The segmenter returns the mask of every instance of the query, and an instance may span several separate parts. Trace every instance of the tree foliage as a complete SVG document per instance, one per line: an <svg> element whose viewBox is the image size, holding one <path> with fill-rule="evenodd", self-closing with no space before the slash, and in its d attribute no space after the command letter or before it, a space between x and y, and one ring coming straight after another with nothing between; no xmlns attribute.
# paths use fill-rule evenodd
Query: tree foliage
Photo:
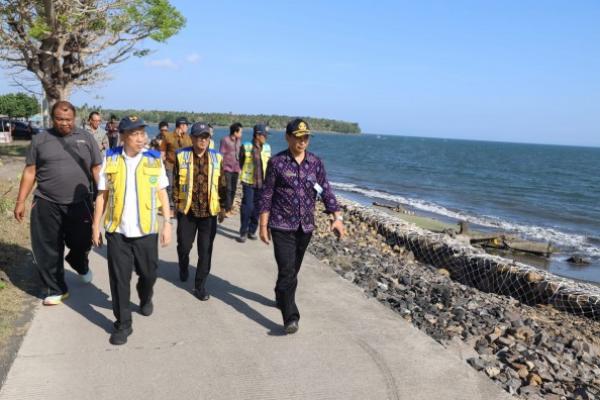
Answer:
<svg viewBox="0 0 600 400"><path fill-rule="evenodd" d="M22 93L10 93L5 95L0 95L0 115L7 115L11 117L22 117L27 118L39 112L39 103L35 97Z"/></svg>
<svg viewBox="0 0 600 400"><path fill-rule="evenodd" d="M148 122L153 122L166 121L173 124L177 117L184 116L189 120L194 122L203 121L211 124L215 126L228 126L235 122L240 122L245 127L251 127L258 123L268 123L271 128L276 129L285 129L287 123L295 117L282 115L271 115L263 114L253 115L226 113L209 113L170 111L148 110L125 110L103 109L90 107L86 104L77 112L85 118L89 112L93 110L100 112L104 119L108 120L111 115L115 115L119 118L129 115L136 115ZM308 122L312 129L316 131L324 131L359 134L361 131L358 123L330 119L309 117L304 117Z"/></svg>
<svg viewBox="0 0 600 400"><path fill-rule="evenodd" d="M122 62L131 57L147 55L149 51L141 46L145 38L163 42L178 32L185 23L184 17L166 0L0 0L0 59L9 65L17 76L26 71L32 72L41 83L50 103L68 98L74 86L86 87L106 78L105 71L109 65Z"/></svg>

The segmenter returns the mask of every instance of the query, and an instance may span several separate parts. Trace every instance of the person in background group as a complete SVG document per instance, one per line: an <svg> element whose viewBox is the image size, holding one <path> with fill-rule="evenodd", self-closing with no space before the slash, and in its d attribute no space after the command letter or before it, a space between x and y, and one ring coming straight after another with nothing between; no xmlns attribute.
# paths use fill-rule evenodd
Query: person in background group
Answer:
<svg viewBox="0 0 600 400"><path fill-rule="evenodd" d="M221 156L216 150L209 149L210 131L207 124L200 122L193 124L191 130L192 146L178 150L176 154L176 160L173 172L173 197L177 207L177 248L180 277L181 281L187 281L189 274L189 254L197 233L197 247L198 257L194 287L194 294L200 301L206 301L210 297L206 289L206 281L211 269L212 250L217 228L217 217L221 222L224 217L224 206L223 201L225 197L226 185Z"/></svg>
<svg viewBox="0 0 600 400"><path fill-rule="evenodd" d="M326 212L332 215L331 228L340 238L344 236L343 219L335 197L327 180L324 165L318 157L307 151L310 138L310 128L306 121L298 118L287 124L286 131L286 138L288 149L279 153L269 160L260 207L260 239L267 244L273 241L275 258L278 268L278 274L275 289L276 303L282 314L285 332L291 334L297 331L300 314L295 301L295 294L298 282L297 277L315 226L314 218L315 202L320 197L324 204Z"/></svg>
<svg viewBox="0 0 600 400"><path fill-rule="evenodd" d="M159 131L156 137L158 139L162 142L166 136L169 131L169 125L167 121L160 121L158 125Z"/></svg>
<svg viewBox="0 0 600 400"><path fill-rule="evenodd" d="M88 132L75 128L76 109L70 102L59 101L54 104L51 112L53 128L41 132L33 136L26 157L26 165L23 171L14 213L16 220L22 222L25 215L25 201L36 183L31 212L31 241L34 260L45 288L43 305L58 305L70 295L65 281L64 260L78 273L82 281L88 283L92 281L92 273L88 261L88 254L91 247L92 223L92 200L93 182L97 181L102 159L97 143ZM69 249L69 253L64 257L65 244Z"/></svg>
<svg viewBox="0 0 600 400"><path fill-rule="evenodd" d="M236 189L240 171L241 170L239 160L243 127L241 123L237 122L230 126L230 131L229 135L222 138L220 142L220 147L219 151L223 158L224 171L227 185L227 189L225 201L225 210L228 217L232 215L232 210L233 202L235 197Z"/></svg>
<svg viewBox="0 0 600 400"><path fill-rule="evenodd" d="M165 161L165 166L167 175L169 182L168 193L172 211L174 207L172 192L173 184L173 170L176 160L176 151L180 149L192 146L192 142L188 132L189 123L186 117L178 117L175 122L175 128L174 132L165 132L161 145L161 152L162 156Z"/></svg>
<svg viewBox="0 0 600 400"><path fill-rule="evenodd" d="M252 142L244 142L240 149L239 164L241 168L242 195L240 236L236 239L242 243L248 238L254 240L257 238L256 233L258 226L258 204L261 197L264 179L266 171L267 163L271 155L271 150L270 145L266 143L268 136L268 126L265 124L258 124L253 127L253 138Z"/></svg>
<svg viewBox="0 0 600 400"><path fill-rule="evenodd" d="M97 143L101 152L103 152L109 148L109 141L107 136L105 132L101 130L100 126L102 119L100 114L96 111L92 111L89 115L88 120L88 124L85 129L93 136Z"/></svg>
<svg viewBox="0 0 600 400"><path fill-rule="evenodd" d="M92 239L95 246L100 246L102 242L100 227L102 217L106 211L104 222L108 250L107 255L110 286L115 321L114 328L109 340L112 345L124 345L132 331L132 320L130 302L130 282L133 270L139 275L136 287L140 301L140 313L146 317L153 313L153 287L157 278L158 258L158 239L159 225L157 215L160 203L164 218L160 241L163 247L168 245L171 239L171 227L168 200L166 190L168 182L159 151L152 150L144 151L144 145L147 139L144 121L136 116L131 116L122 119L119 124L123 146L108 150L104 159L100 173L93 225Z"/></svg>
<svg viewBox="0 0 600 400"><path fill-rule="evenodd" d="M168 131L168 122L164 121L160 121L162 122L159 122L158 127L159 131L155 138L152 139L150 143L151 148L160 152L163 139ZM164 156L161 152L161 157L164 161Z"/></svg>
<svg viewBox="0 0 600 400"><path fill-rule="evenodd" d="M119 144L119 140L118 119L115 115L111 115L110 120L105 127L106 135L108 139L110 149L116 148Z"/></svg>
<svg viewBox="0 0 600 400"><path fill-rule="evenodd" d="M215 149L215 144L213 139L214 135L214 129L211 123L206 124L208 125L210 133L210 138L209 149Z"/></svg>

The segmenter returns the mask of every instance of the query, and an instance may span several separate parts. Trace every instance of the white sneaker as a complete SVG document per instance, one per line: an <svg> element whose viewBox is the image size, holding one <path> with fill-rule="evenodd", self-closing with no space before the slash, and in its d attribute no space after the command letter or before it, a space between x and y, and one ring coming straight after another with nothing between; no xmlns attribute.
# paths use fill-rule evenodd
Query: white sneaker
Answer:
<svg viewBox="0 0 600 400"><path fill-rule="evenodd" d="M79 275L80 278L82 282L87 284L92 282L93 278L93 274L91 268L90 268L86 274Z"/></svg>
<svg viewBox="0 0 600 400"><path fill-rule="evenodd" d="M57 295L49 296L45 297L42 304L48 306L61 304L63 300L67 299L69 297L69 293L65 293L61 295Z"/></svg>

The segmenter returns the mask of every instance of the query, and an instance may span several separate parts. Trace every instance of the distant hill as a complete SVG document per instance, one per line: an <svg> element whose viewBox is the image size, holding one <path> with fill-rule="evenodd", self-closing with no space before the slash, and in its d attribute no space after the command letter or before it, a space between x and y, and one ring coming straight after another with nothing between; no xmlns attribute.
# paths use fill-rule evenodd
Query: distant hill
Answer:
<svg viewBox="0 0 600 400"><path fill-rule="evenodd" d="M184 116L193 122L204 121L212 124L215 126L228 126L235 122L240 122L245 127L251 127L257 123L268 123L271 128L280 130L285 129L286 124L295 117L282 115L265 115L263 114L255 115L224 113L206 113L171 111L149 110L124 110L102 109L98 110L104 119L108 120L111 114L113 114L120 118L127 115L137 115L146 121L152 122L166 121L173 124L177 117ZM307 120L313 130L318 131L326 131L353 134L360 134L361 130L358 123L321 118L303 117ZM81 117L86 118L88 113L95 108L85 105L78 110Z"/></svg>

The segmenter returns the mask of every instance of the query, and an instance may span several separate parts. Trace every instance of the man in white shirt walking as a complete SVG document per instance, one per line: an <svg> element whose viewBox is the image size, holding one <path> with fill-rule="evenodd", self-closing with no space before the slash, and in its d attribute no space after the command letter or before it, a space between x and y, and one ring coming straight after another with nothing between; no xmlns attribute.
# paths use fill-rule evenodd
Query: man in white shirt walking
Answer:
<svg viewBox="0 0 600 400"><path fill-rule="evenodd" d="M120 121L119 130L123 146L108 150L104 159L100 173L92 233L92 240L95 246L101 246L100 221L106 210L104 224L108 249L107 255L113 310L116 320L109 342L114 345L121 345L127 343L127 338L132 332L132 320L130 304L130 283L133 269L140 276L136 286L140 301L140 313L145 316L151 315L153 311L152 297L158 263L158 202L162 210L164 222L160 236L160 242L163 247L168 245L171 239L170 208L166 189L168 181L159 151L145 150L144 146L147 139L144 121L137 117L125 117Z"/></svg>

